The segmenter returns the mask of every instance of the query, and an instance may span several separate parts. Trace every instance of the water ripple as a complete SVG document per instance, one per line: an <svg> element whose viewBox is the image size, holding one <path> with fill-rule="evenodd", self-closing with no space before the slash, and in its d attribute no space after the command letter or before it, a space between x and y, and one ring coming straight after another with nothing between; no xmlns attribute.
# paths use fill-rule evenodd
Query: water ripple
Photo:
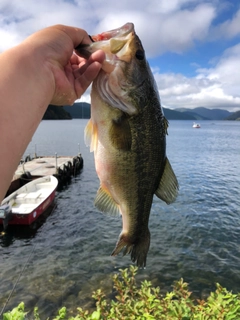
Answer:
<svg viewBox="0 0 240 320"><path fill-rule="evenodd" d="M175 203L168 206L155 197L153 202L149 225L151 233L151 242L146 269L139 270L138 276L139 280L151 280L154 285L160 285L163 292L171 289L172 282L182 277L190 284L190 288L197 297L205 297L210 291L215 289L215 283L219 282L230 290L240 291L240 236L240 163L239 159L240 149L240 123L232 122L216 122L215 126L205 120L200 130L193 130L191 122L186 121L171 121L167 143L167 154L179 180L180 188L179 195ZM86 121L73 120L71 121L43 121L36 133L26 153L34 152L34 144L38 144L38 152L42 154L76 154L79 141L84 160L84 170L66 189L57 194L57 207L48 217L41 227L33 232L21 234L12 231L0 237L1 253L0 306L4 304L33 249L31 258L8 304L8 309L25 300L27 307L38 305L43 318L51 317L54 311L64 305L75 311L77 306L93 307L91 292L102 286L111 297L111 276L120 268L125 268L131 263L129 257L110 257L121 230L121 219L103 215L94 208L93 203L98 186L98 179L95 172L93 156L83 144L83 131ZM50 131L54 141L48 144ZM58 140L64 131L64 139ZM51 150L53 145L58 150Z"/></svg>

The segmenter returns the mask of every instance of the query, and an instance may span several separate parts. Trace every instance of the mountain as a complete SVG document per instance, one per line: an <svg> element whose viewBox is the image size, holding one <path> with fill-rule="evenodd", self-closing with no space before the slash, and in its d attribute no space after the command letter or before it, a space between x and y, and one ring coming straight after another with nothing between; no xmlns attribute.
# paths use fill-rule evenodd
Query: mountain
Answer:
<svg viewBox="0 0 240 320"><path fill-rule="evenodd" d="M90 104L83 102L79 102L81 103L74 103L74 105L72 106L64 106L64 110L68 112L71 116L73 118L82 118L89 119L90 117ZM181 113L177 111L164 108L164 113L167 119L170 120L195 120L196 118L190 115Z"/></svg>
<svg viewBox="0 0 240 320"><path fill-rule="evenodd" d="M194 112L195 109L180 108L176 108L178 109L174 109L181 113L185 115L192 116L190 117L194 120L208 120L210 119L201 115L196 112Z"/></svg>
<svg viewBox="0 0 240 320"><path fill-rule="evenodd" d="M90 104L85 102L77 102L70 106L63 106L64 110L70 114L72 118L89 119L90 117Z"/></svg>
<svg viewBox="0 0 240 320"><path fill-rule="evenodd" d="M190 120L194 121L199 120L223 120L232 115L232 113L226 110L218 109L209 109L202 107L197 108L193 109L184 108L180 108L172 110L172 109L163 108L165 117L169 120ZM69 113L72 118L79 118L90 119L90 104L85 102L78 102L71 106L64 106L63 109Z"/></svg>
<svg viewBox="0 0 240 320"><path fill-rule="evenodd" d="M233 113L224 120L235 120L240 121L240 111L238 111Z"/></svg>
<svg viewBox="0 0 240 320"><path fill-rule="evenodd" d="M164 113L165 117L169 120L195 120L197 119L193 116L184 112L180 112L178 111L165 108L163 108Z"/></svg>
<svg viewBox="0 0 240 320"><path fill-rule="evenodd" d="M43 117L43 120L51 120L68 119L66 120L72 119L71 115L67 112L65 111L63 107L59 106L49 105Z"/></svg>
<svg viewBox="0 0 240 320"><path fill-rule="evenodd" d="M190 109L186 108L182 108L174 109L180 112L195 115L195 120L223 120L232 114L232 113L226 110L218 109L210 109L202 107L196 107L198 108Z"/></svg>

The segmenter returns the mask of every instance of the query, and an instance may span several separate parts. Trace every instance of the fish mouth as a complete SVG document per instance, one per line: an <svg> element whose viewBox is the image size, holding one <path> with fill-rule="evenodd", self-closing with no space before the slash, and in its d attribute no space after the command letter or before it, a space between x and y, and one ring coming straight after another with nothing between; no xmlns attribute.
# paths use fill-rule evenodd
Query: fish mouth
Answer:
<svg viewBox="0 0 240 320"><path fill-rule="evenodd" d="M126 77L125 71L126 65L131 63L132 59L134 46L133 42L136 35L134 29L134 23L127 23L119 28L104 32L90 37L95 42L85 45L80 44L75 50L76 54L84 58L88 59L92 53L100 49L105 52L105 59L102 65L102 69L98 76L94 81L94 83L96 90L103 101L112 107L121 110L129 115L133 115L138 111L132 103L131 99L129 99L128 93L133 85Z"/></svg>
<svg viewBox="0 0 240 320"><path fill-rule="evenodd" d="M100 41L107 40L118 37L123 37L127 36L130 32L134 31L134 27L133 23L126 23L126 24L119 28L118 28L108 31L102 33L91 37L93 40L94 41Z"/></svg>
<svg viewBox="0 0 240 320"><path fill-rule="evenodd" d="M125 23L122 27L108 31L95 35L91 35L90 38L93 41L92 44L87 45L85 44L81 44L75 48L76 54L87 59L89 58L92 53L98 50L103 50L106 56L105 61L105 68L103 68L107 72L111 71L110 65L114 65L117 60L123 60L127 62L130 60L129 48L129 44L131 40L135 33L134 30L134 23Z"/></svg>

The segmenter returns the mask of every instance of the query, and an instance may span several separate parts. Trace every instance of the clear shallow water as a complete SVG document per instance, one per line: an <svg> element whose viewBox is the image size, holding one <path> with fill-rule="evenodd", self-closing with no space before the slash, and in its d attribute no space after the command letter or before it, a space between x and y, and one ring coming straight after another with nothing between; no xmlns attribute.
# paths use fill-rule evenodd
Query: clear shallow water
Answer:
<svg viewBox="0 0 240 320"><path fill-rule="evenodd" d="M146 270L139 270L138 278L151 280L154 285L159 285L163 290L170 290L173 281L182 278L190 284L190 288L196 296L205 297L210 290L215 290L215 283L219 282L230 290L240 291L240 142L240 122L203 121L200 129L193 129L191 121L170 121L169 134L167 138L167 155L179 180L180 188L179 195L175 203L168 206L158 199L154 198L149 224L151 235L151 241ZM20 302L25 301L27 308L37 305L43 318L52 317L54 312L63 305L75 311L77 306L88 307L94 306L91 297L92 291L100 287L111 294L111 276L120 268L128 267L131 262L129 256L110 257L121 229L121 219L103 215L94 208L93 202L98 186L98 179L95 172L93 156L84 145L83 134L86 120L74 120L70 121L42 121L25 154L35 153L35 143L38 155L76 155L80 148L84 161L84 171L64 190L58 193L56 199L56 207L39 228L31 232L10 230L6 235L0 237L0 312L17 280L21 275L7 307L8 310Z"/></svg>

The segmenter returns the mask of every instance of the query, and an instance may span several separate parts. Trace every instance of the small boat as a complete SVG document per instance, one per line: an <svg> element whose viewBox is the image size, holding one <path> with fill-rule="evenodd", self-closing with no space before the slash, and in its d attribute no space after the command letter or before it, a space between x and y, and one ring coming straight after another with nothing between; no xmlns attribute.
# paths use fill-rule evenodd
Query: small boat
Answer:
<svg viewBox="0 0 240 320"><path fill-rule="evenodd" d="M193 126L193 128L201 128L200 124L199 123L195 123L194 121Z"/></svg>
<svg viewBox="0 0 240 320"><path fill-rule="evenodd" d="M51 175L35 179L28 183L23 186L16 191L12 193L2 201L0 208L0 224L3 224L4 230L8 225L30 225L51 205L54 200L55 196L55 192L58 184L58 180L54 176Z"/></svg>

